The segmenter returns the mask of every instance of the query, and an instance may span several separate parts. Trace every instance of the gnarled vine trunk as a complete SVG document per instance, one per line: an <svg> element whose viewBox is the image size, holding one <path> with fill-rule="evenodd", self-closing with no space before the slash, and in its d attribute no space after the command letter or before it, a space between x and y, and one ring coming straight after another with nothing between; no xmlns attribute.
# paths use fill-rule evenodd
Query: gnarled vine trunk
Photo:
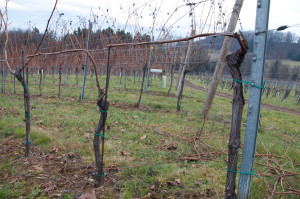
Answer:
<svg viewBox="0 0 300 199"><path fill-rule="evenodd" d="M17 74L15 74L15 76L17 79L22 85L24 89L24 100L25 118L25 123L26 129L24 145L25 143L25 157L28 157L29 155L31 142L30 133L31 120L30 113L30 94L29 89L25 81L25 79L23 75L20 73L23 71L19 70Z"/></svg>
<svg viewBox="0 0 300 199"><path fill-rule="evenodd" d="M140 94L137 104L136 102L136 107L139 107L142 97L144 87L145 77L147 65L146 64L143 68L142 84L141 87Z"/></svg>
<svg viewBox="0 0 300 199"><path fill-rule="evenodd" d="M235 186L237 170L238 156L238 151L240 147L240 130L242 117L243 107L245 103L243 92L243 86L241 82L237 82L242 80L242 76L240 71L240 67L243 61L248 48L246 44L246 50L239 49L234 53L231 54L226 57L226 64L229 68L233 79L238 80L233 82L234 94L233 92L232 112L231 129L229 142L228 146L229 148L228 155L228 159L227 178L225 192L225 198L230 199L234 199L237 197L235 191Z"/></svg>
<svg viewBox="0 0 300 199"><path fill-rule="evenodd" d="M181 107L181 101L184 85L185 77L188 72L189 72L188 70L184 70L183 72L183 76L180 81L181 81L180 83L181 87L180 88L180 92L178 93L177 102L177 111L180 111Z"/></svg>

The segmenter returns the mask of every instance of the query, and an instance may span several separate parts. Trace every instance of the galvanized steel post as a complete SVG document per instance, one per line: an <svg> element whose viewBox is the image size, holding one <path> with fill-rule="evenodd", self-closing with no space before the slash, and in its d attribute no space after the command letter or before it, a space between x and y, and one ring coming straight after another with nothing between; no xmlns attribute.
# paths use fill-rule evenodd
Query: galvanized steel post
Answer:
<svg viewBox="0 0 300 199"><path fill-rule="evenodd" d="M83 80L82 91L80 96L80 100L83 100L85 88L86 75L87 71L88 59L88 53L86 53L85 60L85 62L83 74ZM89 43L90 35L92 28L92 24L93 23L89 22L89 30L88 34L87 43L86 50L90 49L89 48Z"/></svg>
<svg viewBox="0 0 300 199"><path fill-rule="evenodd" d="M64 85L68 84L67 83L67 53L65 53L65 72L64 81ZM65 45L65 50L69 49L68 48L68 44Z"/></svg>
<svg viewBox="0 0 300 199"><path fill-rule="evenodd" d="M152 53L153 53L154 46L150 46L150 53L148 65L147 75L145 89L145 93L147 93L147 91L149 84L149 78L151 66ZM154 41L154 35L152 38L152 41Z"/></svg>
<svg viewBox="0 0 300 199"><path fill-rule="evenodd" d="M258 88L253 86L250 89L249 98L247 118L243 152L241 170L239 181L238 192L238 199L244 199L249 198L250 187L251 183L255 155L257 136L259 124L259 119L261 103L262 88ZM252 62L251 83L259 87L263 87L264 83L263 79L266 53L266 45L268 25L269 15L270 0L257 0L256 24L254 42L253 58Z"/></svg>
<svg viewBox="0 0 300 199"><path fill-rule="evenodd" d="M3 46L3 63L2 78L3 82L2 83L2 93L5 93L5 47L4 42L2 46ZM0 20L2 21L2 16L0 16Z"/></svg>

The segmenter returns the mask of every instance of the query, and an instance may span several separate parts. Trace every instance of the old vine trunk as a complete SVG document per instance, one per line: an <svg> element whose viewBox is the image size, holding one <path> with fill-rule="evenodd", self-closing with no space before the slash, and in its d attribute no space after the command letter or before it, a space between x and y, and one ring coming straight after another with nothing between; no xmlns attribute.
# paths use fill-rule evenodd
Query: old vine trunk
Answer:
<svg viewBox="0 0 300 199"><path fill-rule="evenodd" d="M19 70L17 74L15 74L15 76L17 79L22 85L24 89L24 100L25 118L25 123L26 129L24 145L25 143L25 157L28 157L29 155L31 142L30 133L31 120L30 113L30 93L24 77L21 73L23 71Z"/></svg>
<svg viewBox="0 0 300 199"><path fill-rule="evenodd" d="M229 147L228 158L227 180L226 184L225 193L225 198L230 199L236 199L235 186L237 170L238 156L238 151L240 147L240 130L242 117L243 107L245 103L243 92L243 86L241 82L234 81L233 84L234 91L233 96L232 108L232 112L231 129L229 142L228 147ZM226 57L226 64L229 68L233 79L241 81L242 79L240 68L248 48L245 43L246 49L239 49L234 53L231 54Z"/></svg>

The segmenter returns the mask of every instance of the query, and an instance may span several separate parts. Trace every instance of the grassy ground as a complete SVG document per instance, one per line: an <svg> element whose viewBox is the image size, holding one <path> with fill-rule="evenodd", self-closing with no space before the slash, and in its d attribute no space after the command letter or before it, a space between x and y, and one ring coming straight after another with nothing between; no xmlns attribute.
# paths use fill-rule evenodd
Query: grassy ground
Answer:
<svg viewBox="0 0 300 199"><path fill-rule="evenodd" d="M298 61L294 61L286 59L287 60L279 60L283 63L282 64L288 65L292 67L300 67L300 62ZM267 60L267 62L273 62L277 60L275 60Z"/></svg>
<svg viewBox="0 0 300 199"><path fill-rule="evenodd" d="M96 191L97 197L120 198L135 198L139 197L158 198L201 198L208 197L221 198L225 194L227 147L230 131L231 109L231 100L217 97L206 121L200 139L193 141L194 135L201 129L203 122L200 112L205 99L205 93L185 87L182 103L182 112L176 112L176 105L175 90L167 97L167 89L161 89L161 81L157 78L152 81L148 95L143 95L141 108L133 108L139 96L140 83L136 80L134 85L132 76L127 82L127 88L120 84L118 77L112 77L108 97L110 104L107 125L108 126L104 160L107 174L104 179L107 183ZM46 75L46 81L43 85L43 96L39 96L38 85L32 77L29 86L31 94L32 139L33 155L48 154L57 148L54 159L67 156L66 161L70 161L70 153L74 153L76 157L70 165L91 165L91 172L94 168L94 157L92 145L93 132L99 118L99 112L95 103L97 94L95 83L92 88L88 78L84 101L78 101L81 88L75 84L74 76L68 77L68 85L62 86L61 99L57 98L58 86L57 76L54 83L50 75ZM258 155L255 160L254 171L260 178L253 177L251 188L250 198L264 198L271 196L271 192L287 192L291 189L299 190L299 175L287 175L293 173L299 173L299 158L300 152L299 141L300 117L279 112L261 109L262 116L257 145ZM19 83L16 84L16 94L13 93L13 82L7 81L6 94L0 94L0 134L1 138L0 147L12 140L15 146L21 146L12 153L8 151L0 151L0 198L17 198L21 195L25 198L46 198L54 197L56 193L65 198L72 198L87 190L80 187L89 182L88 171L76 179L82 183L77 190L73 189L69 192L63 192L64 186L57 186L49 191L49 186L36 180L36 173L29 173L35 177L30 178L26 169L20 167L26 160L23 156L22 144L25 131L22 89ZM241 136L243 141L245 129L247 105L245 106L243 115ZM287 102L281 105L289 108L300 109L289 97ZM66 178L72 173L74 177L77 172L62 174L48 172L57 178L61 175ZM186 157L201 157L200 161L186 161ZM155 133L152 127L161 132L171 136L166 136ZM298 198L293 194L283 194L287 198ZM105 79L101 75L100 83L103 87ZM19 176L16 182L11 181L15 176ZM280 175L285 175L276 183ZM4 177L7 172L9 177ZM30 184L25 183L29 180Z"/></svg>
<svg viewBox="0 0 300 199"><path fill-rule="evenodd" d="M276 96L272 97L272 91L269 95L267 99L266 95L266 91L263 95L262 98L262 103L273 105L281 107L288 108L300 111L300 107L296 102L295 89L295 85L287 98L281 102L282 96L283 98L284 93L283 92L280 96L274 95ZM208 89L210 85L203 84L203 82L198 79L191 76L189 80L190 81L194 84L197 85L204 87L206 89ZM225 85L223 88L219 85L217 89L217 91L221 91L220 92L232 95L233 94L233 90L228 90ZM244 92L244 95L245 99L249 99L249 90L250 90L249 88L246 94Z"/></svg>

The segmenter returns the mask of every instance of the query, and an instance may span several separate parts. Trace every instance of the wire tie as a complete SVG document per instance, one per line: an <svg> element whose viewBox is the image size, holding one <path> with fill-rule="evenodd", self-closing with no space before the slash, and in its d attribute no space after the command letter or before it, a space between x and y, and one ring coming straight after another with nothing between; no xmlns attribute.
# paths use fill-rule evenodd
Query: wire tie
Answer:
<svg viewBox="0 0 300 199"><path fill-rule="evenodd" d="M104 177L106 174L104 171L102 175L97 175L99 174L94 173L94 176L100 177Z"/></svg>
<svg viewBox="0 0 300 199"><path fill-rule="evenodd" d="M98 103L97 105L100 109L101 113L107 113L108 111L103 110Z"/></svg>
<svg viewBox="0 0 300 199"><path fill-rule="evenodd" d="M21 77L22 76L24 76L24 74L21 74L16 76L17 79Z"/></svg>
<svg viewBox="0 0 300 199"><path fill-rule="evenodd" d="M231 172L243 174L248 175L253 175L257 177L258 179L259 177L257 174L253 173L253 170L249 171L251 172L249 173L238 171L234 171L227 168L227 170Z"/></svg>
<svg viewBox="0 0 300 199"><path fill-rule="evenodd" d="M106 138L103 134L99 133L98 134L94 134L100 136L104 138Z"/></svg>
<svg viewBox="0 0 300 199"><path fill-rule="evenodd" d="M31 141L27 142L28 141L24 141L24 144L28 144L26 145L31 144Z"/></svg>
<svg viewBox="0 0 300 199"><path fill-rule="evenodd" d="M238 82L242 83L247 84L254 87L261 89L264 89L265 84L265 80L262 87L255 85L254 84L254 83L247 81L240 80L234 79L232 80Z"/></svg>
<svg viewBox="0 0 300 199"><path fill-rule="evenodd" d="M27 117L31 118L30 114L25 114L25 117Z"/></svg>

